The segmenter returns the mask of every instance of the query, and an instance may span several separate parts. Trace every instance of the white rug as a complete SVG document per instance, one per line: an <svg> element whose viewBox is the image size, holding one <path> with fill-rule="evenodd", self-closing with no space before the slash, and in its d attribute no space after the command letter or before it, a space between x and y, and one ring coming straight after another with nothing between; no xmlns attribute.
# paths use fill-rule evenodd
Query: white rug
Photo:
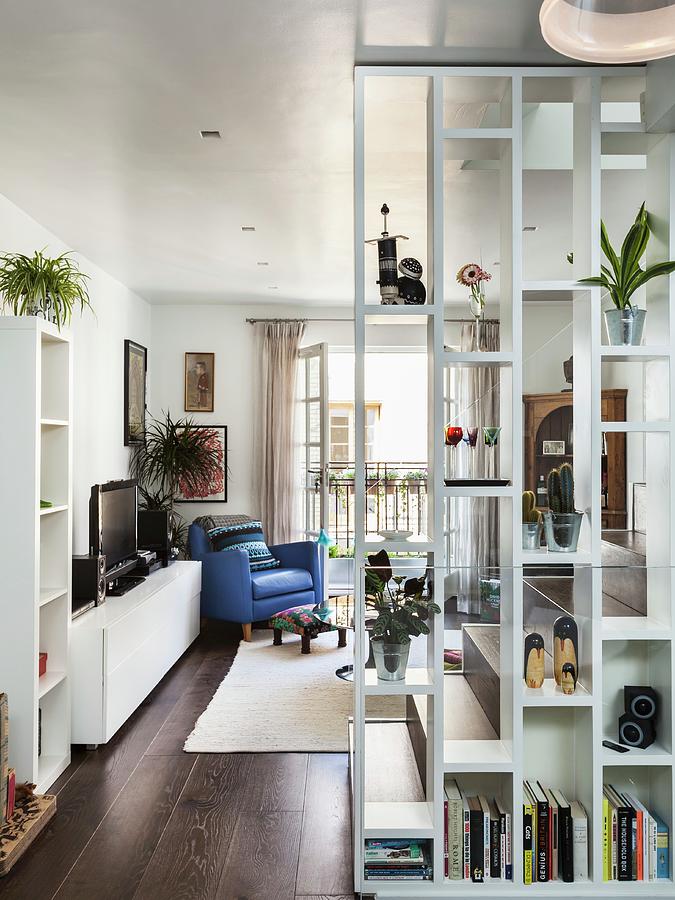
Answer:
<svg viewBox="0 0 675 900"><path fill-rule="evenodd" d="M233 753L238 752L344 752L348 750L348 718L353 712L353 685L335 676L336 668L352 661L352 647L337 648L338 632L323 633L312 641L310 655L301 655L299 636L284 633L281 647L272 646L272 631L254 631L251 643L241 642L231 669L220 685L209 705L199 718L184 747L187 752Z"/></svg>

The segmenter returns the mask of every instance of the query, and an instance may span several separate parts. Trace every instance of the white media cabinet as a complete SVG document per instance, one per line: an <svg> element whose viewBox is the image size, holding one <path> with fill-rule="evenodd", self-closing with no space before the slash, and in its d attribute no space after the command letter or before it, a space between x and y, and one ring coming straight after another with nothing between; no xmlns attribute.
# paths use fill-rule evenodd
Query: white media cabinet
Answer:
<svg viewBox="0 0 675 900"><path fill-rule="evenodd" d="M168 567L156 570L142 584L120 597L109 597L105 604L84 614L73 622L70 631L70 677L72 696L72 742L91 746L108 742L200 633L201 562L178 561Z"/></svg>

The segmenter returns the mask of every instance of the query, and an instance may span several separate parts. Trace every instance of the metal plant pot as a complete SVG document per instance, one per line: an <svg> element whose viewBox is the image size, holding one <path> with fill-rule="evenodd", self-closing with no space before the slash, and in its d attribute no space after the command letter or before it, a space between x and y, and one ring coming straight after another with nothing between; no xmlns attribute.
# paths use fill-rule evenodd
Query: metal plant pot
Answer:
<svg viewBox="0 0 675 900"><path fill-rule="evenodd" d="M544 515L544 527L547 546L549 551L558 552L576 552L583 514L579 512L565 513L556 513L548 511Z"/></svg>
<svg viewBox="0 0 675 900"><path fill-rule="evenodd" d="M636 346L641 344L643 328L647 311L636 307L626 307L622 309L611 309L604 312L605 322L609 343L613 346L631 345Z"/></svg>
<svg viewBox="0 0 675 900"><path fill-rule="evenodd" d="M371 648L374 657L378 680L387 681L399 681L405 678L410 649L410 642L403 644L392 644L377 640L371 640Z"/></svg>
<svg viewBox="0 0 675 900"><path fill-rule="evenodd" d="M534 551L539 550L541 544L542 530L542 523L540 519L539 521L535 522L522 523L522 549L528 551Z"/></svg>

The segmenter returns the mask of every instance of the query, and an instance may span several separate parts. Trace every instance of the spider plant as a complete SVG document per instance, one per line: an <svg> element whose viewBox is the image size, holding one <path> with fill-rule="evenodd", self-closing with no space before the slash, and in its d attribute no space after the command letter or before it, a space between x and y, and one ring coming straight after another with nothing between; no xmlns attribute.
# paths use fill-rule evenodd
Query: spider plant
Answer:
<svg viewBox="0 0 675 900"><path fill-rule="evenodd" d="M580 283L591 285L599 285L606 288L616 309L633 308L631 298L635 291L652 279L675 271L675 261L667 261L656 263L643 269L640 263L644 256L651 233L647 212L643 202L633 224L626 235L619 254L615 251L609 239L605 224L601 221L601 249L609 264L601 266L601 275L580 279Z"/></svg>
<svg viewBox="0 0 675 900"><path fill-rule="evenodd" d="M186 525L174 509L179 492L194 494L204 493L204 486L210 484L218 473L223 471L222 449L213 441L213 431L203 425L199 425L190 417L174 420L167 411L161 419L151 419L146 427L144 444L134 445L131 460L131 476L137 479L141 507L147 509L167 509L170 515L172 546L183 551L186 541Z"/></svg>
<svg viewBox="0 0 675 900"><path fill-rule="evenodd" d="M15 316L43 314L47 318L55 322L58 328L70 323L73 311L78 305L82 312L86 307L91 308L87 285L88 276L81 272L78 265L69 252L53 257L44 256L44 251L35 251L32 256L19 253L0 253L0 295L3 309L8 307Z"/></svg>

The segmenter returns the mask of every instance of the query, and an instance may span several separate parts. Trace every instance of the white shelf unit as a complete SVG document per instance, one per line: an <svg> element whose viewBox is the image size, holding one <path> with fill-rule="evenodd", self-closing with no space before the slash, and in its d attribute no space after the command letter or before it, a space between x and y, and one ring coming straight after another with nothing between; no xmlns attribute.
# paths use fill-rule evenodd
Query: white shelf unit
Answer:
<svg viewBox="0 0 675 900"><path fill-rule="evenodd" d="M0 393L0 413L11 437L0 444L0 466L4 512L0 526L3 566L3 589L0 593L0 620L4 623L2 651L0 655L0 690L8 694L10 727L9 758L19 781L36 782L38 792L45 792L70 763L70 689L68 675L69 632L71 615L72 477L72 358L70 334L37 317L0 317L0 377L6 388ZM38 677L38 653L48 652L46 675ZM40 500L52 501L52 506L40 509Z"/></svg>
<svg viewBox="0 0 675 900"><path fill-rule="evenodd" d="M355 238L356 560L376 546L365 537L365 362L370 327L414 324L425 329L428 360L429 481L428 543L416 544L441 583L448 566L444 534L447 506L458 497L499 497L502 597L500 697L501 729L498 740L444 740L443 626L432 621L424 679L410 677L394 691L411 696L418 707L426 740L425 802L408 804L365 802L366 699L383 689L365 665L363 641L355 641L355 708L352 765L355 891L383 898L513 897L674 896L673 881L607 884L602 881L602 781L635 782L670 826L672 848L675 801L672 772L673 670L672 568L675 558L674 497L675 449L672 419L645 402L644 422L601 422L601 362L669 362L668 397L675 397L672 359L675 346L674 286L663 280L650 283L645 347L604 346L599 289L580 286L576 279L600 270L601 166L602 136L644 131L633 123L600 125L601 99L644 76L644 68L550 68L376 67L355 68ZM575 485L577 506L586 512L578 552L571 554L521 551L519 498L523 488L523 302L550 294L572 303L575 377L574 404ZM418 202L427 209L426 264L427 307L377 305L373 249L363 242L379 231L373 224L382 201L391 205L390 230L408 232L405 217L394 204L396 184L388 185L382 156L373 187L368 187L365 148L369 95L377 102L384 94L367 86L378 79L393 79L406 99L421 97L419 89L407 90L406 79L417 80L426 92L426 192ZM490 161L500 172L501 196L491 213L500 217L500 350L493 353L457 352L446 347L444 326L448 252L444 237L446 163L455 158ZM573 277L526 280L523 273L523 112L537 94L573 105L573 247ZM646 470L659 474L649 483L648 610L644 617L603 618L601 552L601 453L603 431L645 432ZM513 882L450 882L443 878L443 778L447 775L472 778L472 786L498 778L512 813ZM482 365L500 367L500 475L511 480L505 487L447 486L444 479L445 372L451 368ZM548 680L540 691L527 691L522 678L525 567L572 566L575 576L575 615L580 629L580 685L575 695L566 697ZM537 777L583 803L589 816L589 879L583 882L524 885L522 859L522 779ZM606 709L621 677L615 662L619 646L625 649L632 674L655 679L665 701L658 743L648 751L619 754L601 747L617 709ZM675 258L675 140L672 134L645 139L636 133L648 157L647 207L660 224L649 248L654 259ZM365 838L394 836L432 838L434 877L430 882L372 882L363 877L363 846ZM479 79L502 85L495 105L504 128L445 128L445 88L456 79L474 102L480 96ZM362 578L357 576L355 622L362 625L365 615ZM383 541L379 545L394 553L403 547ZM398 257L410 253L403 243Z"/></svg>

